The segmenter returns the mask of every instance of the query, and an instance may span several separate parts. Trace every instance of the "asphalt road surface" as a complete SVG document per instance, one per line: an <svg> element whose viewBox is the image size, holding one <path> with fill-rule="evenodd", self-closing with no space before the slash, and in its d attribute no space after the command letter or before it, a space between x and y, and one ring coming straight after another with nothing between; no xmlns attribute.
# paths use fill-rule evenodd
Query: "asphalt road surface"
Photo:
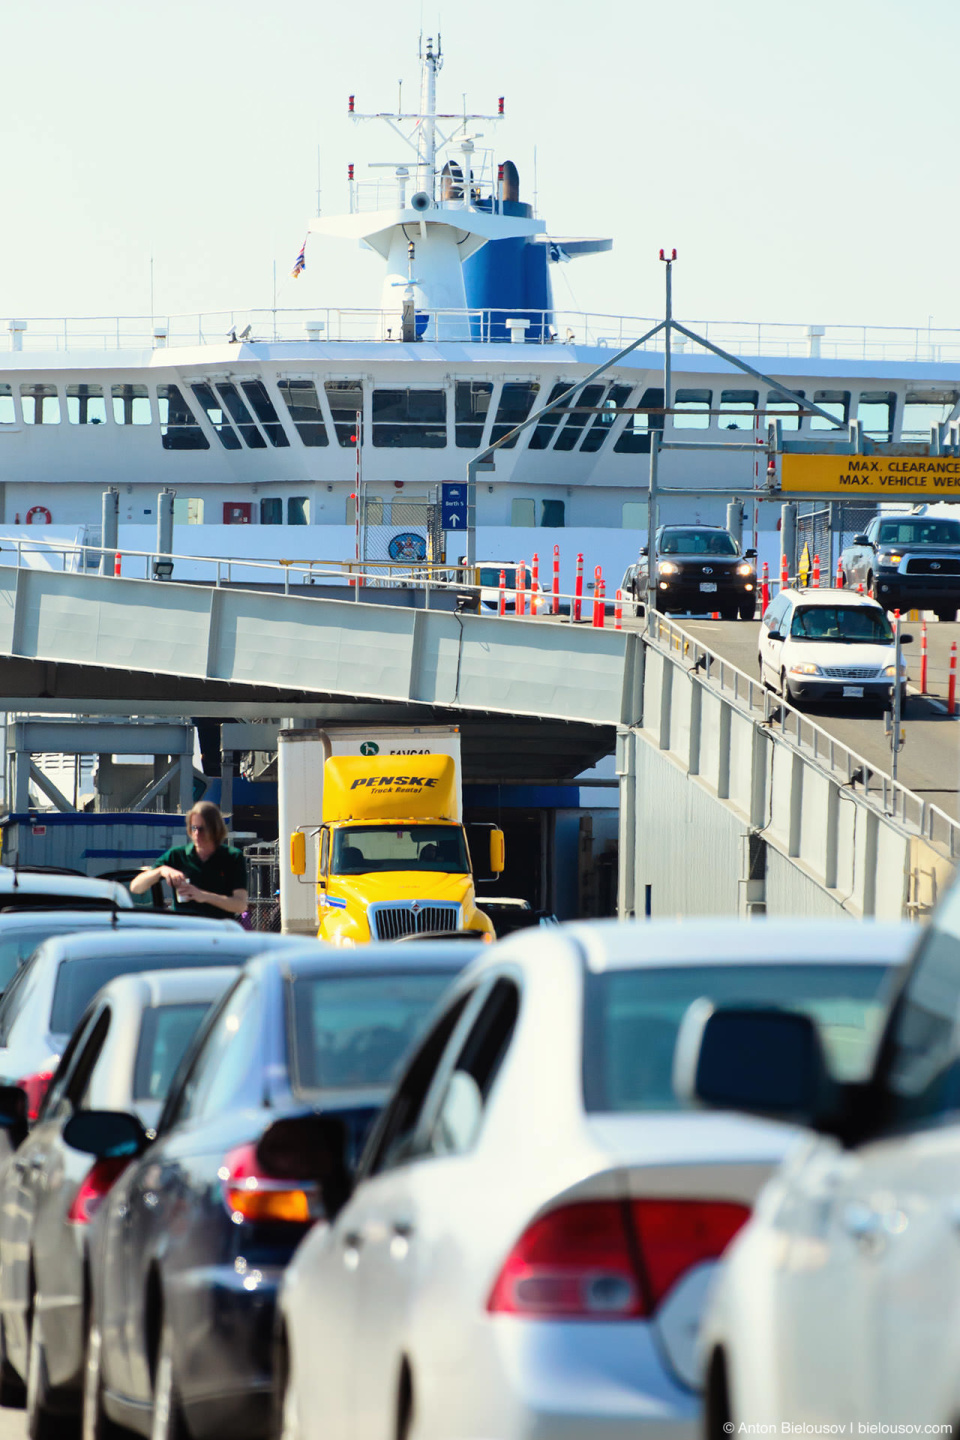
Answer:
<svg viewBox="0 0 960 1440"><path fill-rule="evenodd" d="M27 1430L24 1411L0 1408L0 1440L27 1440Z"/></svg>

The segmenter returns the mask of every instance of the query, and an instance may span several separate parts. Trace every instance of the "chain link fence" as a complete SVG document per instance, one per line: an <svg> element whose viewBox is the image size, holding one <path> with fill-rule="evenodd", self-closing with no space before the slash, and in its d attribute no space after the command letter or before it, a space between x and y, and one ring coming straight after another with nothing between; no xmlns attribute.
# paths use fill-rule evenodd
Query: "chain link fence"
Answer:
<svg viewBox="0 0 960 1440"><path fill-rule="evenodd" d="M361 557L365 563L386 562L396 564L415 565L420 562L438 564L444 561L444 540L439 499L419 500L386 500L373 496L363 496L360 504ZM389 572L385 572L383 580L365 583L390 584Z"/></svg>
<svg viewBox="0 0 960 1440"><path fill-rule="evenodd" d="M837 563L844 548L852 543L855 535L862 533L879 508L877 502L856 502L836 501L825 505L814 502L797 518L797 564L798 568L806 544L811 567L815 555L820 555L821 583L825 585L832 584L836 573Z"/></svg>
<svg viewBox="0 0 960 1440"><path fill-rule="evenodd" d="M247 846L244 853L247 868L248 910L248 929L260 932L279 932L281 928L279 885L279 842L263 842Z"/></svg>

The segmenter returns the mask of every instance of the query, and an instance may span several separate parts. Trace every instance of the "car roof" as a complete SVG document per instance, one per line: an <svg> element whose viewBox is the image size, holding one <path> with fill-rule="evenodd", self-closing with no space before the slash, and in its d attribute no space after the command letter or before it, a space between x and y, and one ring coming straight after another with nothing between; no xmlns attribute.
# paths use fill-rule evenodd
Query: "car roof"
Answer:
<svg viewBox="0 0 960 1440"><path fill-rule="evenodd" d="M43 871L22 871L9 866L0 866L0 894L6 894L18 890L30 894L47 894L59 896L96 897L115 901L121 908L132 908L133 901L126 887L114 881L85 876L67 875Z"/></svg>
<svg viewBox="0 0 960 1440"><path fill-rule="evenodd" d="M98 998L135 1003L142 1008L193 1002L213 1001L220 997L239 973L239 967L223 966L219 967L149 971L119 976L107 982L98 993Z"/></svg>
<svg viewBox="0 0 960 1440"><path fill-rule="evenodd" d="M562 927L581 948L589 971L661 967L667 965L787 964L890 964L904 960L923 932L917 924L843 920L806 920L799 926L794 918L748 922L732 919L696 920L578 923Z"/></svg>
<svg viewBox="0 0 960 1440"><path fill-rule="evenodd" d="M0 912L0 933L12 930L20 932L47 927L53 922L62 930L100 929L111 928L122 929L151 927L181 930L187 928L216 929L222 926L223 922L202 917L188 916L171 911L165 912L136 907L130 910L90 909L73 910L67 907L56 907L55 909L33 908L14 908Z"/></svg>
<svg viewBox="0 0 960 1440"><path fill-rule="evenodd" d="M883 608L874 599L849 588L825 587L800 587L792 586L780 592L796 603L802 603L806 605L836 605L842 602L845 606L867 608L878 610Z"/></svg>
<svg viewBox="0 0 960 1440"><path fill-rule="evenodd" d="M238 926L221 922L212 922L216 928L181 926L132 928L123 933L112 930L108 933L86 932L50 937L37 949L36 956L52 957L53 962L64 960L74 962L147 953L158 955L175 954L183 951L188 942L192 953L223 952L247 958L273 948L299 943L288 937L248 931Z"/></svg>
<svg viewBox="0 0 960 1440"><path fill-rule="evenodd" d="M663 531L679 529L679 530L704 531L708 531L729 533L724 526L711 525L696 523L685 524L679 522L660 526L659 530Z"/></svg>
<svg viewBox="0 0 960 1440"><path fill-rule="evenodd" d="M399 945L381 943L358 946L345 951L339 947L302 943L302 948L287 949L275 956L265 955L264 960L274 960L290 977L329 974L348 974L433 973L455 975L461 972L475 953L475 948L458 942L437 940L425 940L421 942L412 941Z"/></svg>

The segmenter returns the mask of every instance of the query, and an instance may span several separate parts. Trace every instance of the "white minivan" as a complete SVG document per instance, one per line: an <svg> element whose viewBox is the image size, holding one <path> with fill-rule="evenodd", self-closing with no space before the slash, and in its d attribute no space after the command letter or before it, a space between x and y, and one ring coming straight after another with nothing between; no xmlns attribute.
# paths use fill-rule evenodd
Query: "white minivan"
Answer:
<svg viewBox="0 0 960 1440"><path fill-rule="evenodd" d="M758 661L761 682L776 689L793 705L808 701L840 699L890 701L895 674L895 636L886 612L874 599L842 588L787 589L772 600L761 620ZM907 668L901 657L901 713L905 713ZM910 643L913 636L901 634L901 643Z"/></svg>

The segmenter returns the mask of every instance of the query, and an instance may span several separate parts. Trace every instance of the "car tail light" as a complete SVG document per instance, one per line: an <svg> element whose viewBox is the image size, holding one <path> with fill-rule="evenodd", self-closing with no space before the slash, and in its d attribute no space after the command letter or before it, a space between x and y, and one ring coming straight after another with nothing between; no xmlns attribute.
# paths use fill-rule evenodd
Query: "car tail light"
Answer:
<svg viewBox="0 0 960 1440"><path fill-rule="evenodd" d="M535 1220L516 1243L493 1286L487 1310L543 1318L572 1318L624 1319L650 1316L681 1275L697 1264L717 1258L749 1215L749 1208L728 1202L665 1199L628 1202L590 1201L563 1206Z"/></svg>
<svg viewBox="0 0 960 1440"><path fill-rule="evenodd" d="M77 1191L67 1216L69 1222L77 1224L88 1223L114 1183L132 1161L130 1156L99 1159L87 1174Z"/></svg>
<svg viewBox="0 0 960 1440"><path fill-rule="evenodd" d="M268 1174L257 1158L255 1142L232 1149L226 1156L218 1173L226 1206L235 1219L264 1223L280 1222L309 1223L321 1212L319 1186L313 1182L277 1178Z"/></svg>
<svg viewBox="0 0 960 1440"><path fill-rule="evenodd" d="M27 1113L28 1121L32 1123L37 1120L44 1099L54 1074L54 1069L50 1068L19 1079L16 1083L27 1095Z"/></svg>

